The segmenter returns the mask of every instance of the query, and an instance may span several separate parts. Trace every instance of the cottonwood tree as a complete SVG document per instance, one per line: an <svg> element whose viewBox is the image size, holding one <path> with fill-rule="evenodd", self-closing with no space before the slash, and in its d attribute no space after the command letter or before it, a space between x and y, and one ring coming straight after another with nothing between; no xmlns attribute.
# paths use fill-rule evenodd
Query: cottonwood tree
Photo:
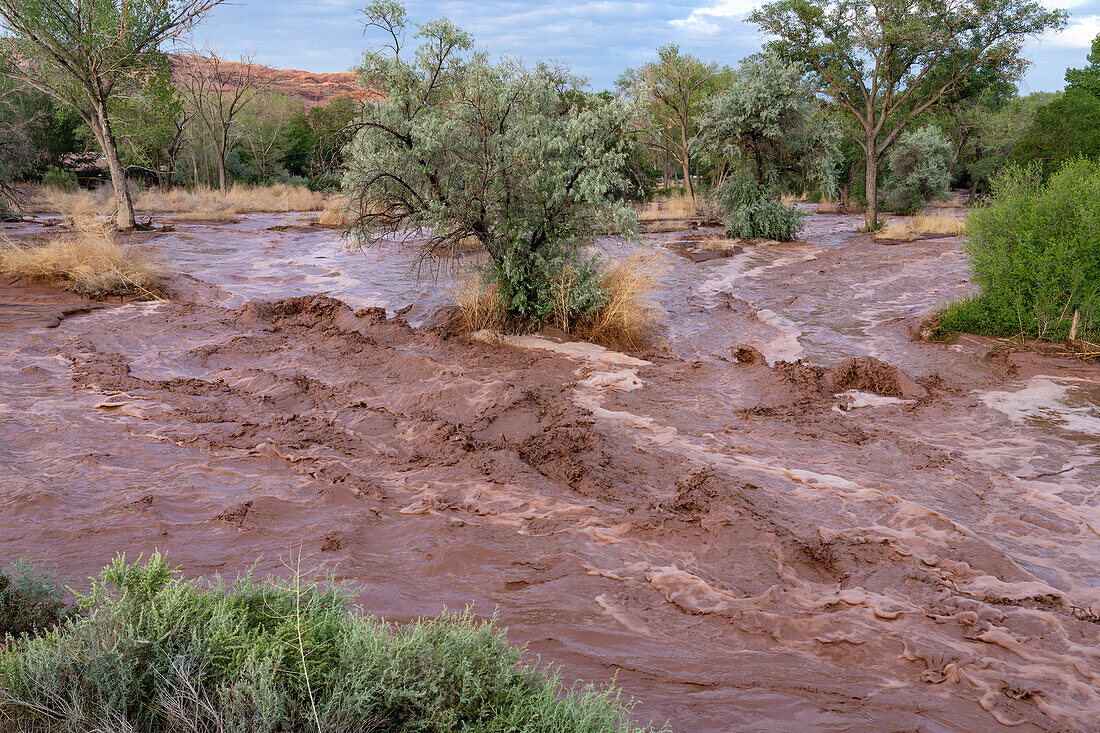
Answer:
<svg viewBox="0 0 1100 733"><path fill-rule="evenodd" d="M290 126L296 116L301 114L304 106L302 102L284 93L268 91L255 97L246 105L242 118L242 137L259 172L261 180L268 180L274 172L274 166L285 150Z"/></svg>
<svg viewBox="0 0 1100 733"><path fill-rule="evenodd" d="M367 243L381 232L393 237L412 232L426 238L425 255L446 255L475 242L489 254L488 276L497 283L508 315L526 322L540 321L552 308L553 284L568 267L576 284L565 293L569 315L599 306L594 263L583 255L583 246L609 224L627 232L635 225L631 208L610 194L626 185L622 173L626 156L624 133L630 115L616 102L574 93L581 80L546 65L528 69L510 61L492 63L485 53L471 53L473 39L444 19L418 26L421 45L411 54L405 43L407 17L402 5L380 0L366 8L367 25L386 38L383 48L369 51L359 72L364 84L380 90L382 97L364 104L355 137L346 150L345 190L351 202L354 232Z"/></svg>
<svg viewBox="0 0 1100 733"><path fill-rule="evenodd" d="M259 95L271 84L270 69L254 63L252 56L242 56L238 62L227 61L211 50L198 51L192 48L192 54L182 59L178 71L178 82L195 119L206 133L212 146L214 160L217 168L219 188L225 190L228 186L227 158L239 140L242 133L239 119L251 101Z"/></svg>
<svg viewBox="0 0 1100 733"><path fill-rule="evenodd" d="M173 67L168 55L162 55L153 74L148 76L141 88L126 94L120 94L112 107L120 142L120 156L128 169L140 168L156 175L160 185L171 188L178 160L185 145L185 134L190 123L191 113L173 79Z"/></svg>
<svg viewBox="0 0 1100 733"><path fill-rule="evenodd" d="M655 149L675 159L681 167L687 196L694 201L692 142L697 130L697 119L707 98L721 87L723 71L716 63L708 63L688 54L683 54L677 45L667 45L658 49L658 59L635 70L631 69L624 72L618 83L621 88L639 102L646 118L643 123Z"/></svg>
<svg viewBox="0 0 1100 733"><path fill-rule="evenodd" d="M139 83L163 43L179 37L224 0L0 0L0 28L5 34L0 40L0 58L7 74L77 110L93 134L108 163L116 200L115 224L121 229L132 229L135 225L133 206L111 119L111 101L123 88Z"/></svg>
<svg viewBox="0 0 1100 733"><path fill-rule="evenodd" d="M1028 0L850 0L778 0L754 12L750 18L765 32L779 38L770 45L782 56L800 63L814 81L816 91L836 105L852 122L850 133L862 150L866 167L866 227L877 227L877 190L879 166L886 152L913 119L930 109L980 65L998 70L1004 79L1018 79L1027 65L1021 54L1025 39L1064 24L1065 14Z"/></svg>

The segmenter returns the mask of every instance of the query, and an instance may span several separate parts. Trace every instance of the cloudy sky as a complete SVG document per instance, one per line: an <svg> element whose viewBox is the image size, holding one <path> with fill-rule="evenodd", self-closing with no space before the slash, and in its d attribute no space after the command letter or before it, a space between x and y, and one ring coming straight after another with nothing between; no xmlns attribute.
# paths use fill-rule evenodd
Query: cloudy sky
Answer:
<svg viewBox="0 0 1100 733"><path fill-rule="evenodd" d="M760 33L744 17L759 4L751 0L712 0L701 2L650 2L619 0L544 2L536 0L446 0L442 2L410 1L406 4L415 23L446 16L473 34L479 45L495 53L508 53L530 60L541 58L565 61L598 89L610 87L623 69L652 60L655 47L673 42L703 58L731 64L760 48ZM360 11L366 0L233 0L233 4L219 6L196 32L196 38L231 56L248 52L267 65L321 72L344 71L355 65L373 37L364 37ZM1083 66L1092 38L1100 32L1100 0L1044 0L1054 7L1065 7L1073 14L1066 30L1029 43L1029 56L1034 62L1022 86L1023 92L1060 89L1067 66Z"/></svg>

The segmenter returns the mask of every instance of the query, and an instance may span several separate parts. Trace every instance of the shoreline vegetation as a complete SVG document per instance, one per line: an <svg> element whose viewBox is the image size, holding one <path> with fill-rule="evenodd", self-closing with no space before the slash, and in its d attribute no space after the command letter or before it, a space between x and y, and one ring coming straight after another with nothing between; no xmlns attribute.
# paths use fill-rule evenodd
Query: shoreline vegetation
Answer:
<svg viewBox="0 0 1100 733"><path fill-rule="evenodd" d="M6 731L130 731L134 733L181 733L191 731L273 733L352 733L373 730L443 733L456 730L535 730L586 733L644 733L654 729L634 723L631 703L612 687L566 684L557 673L508 640L503 629L466 611L396 625L364 612L352 602L353 589L319 568L304 568L301 557L287 559L285 577L260 579L248 573L235 579L186 579L158 553L131 563L119 554L84 591L64 588L39 567L21 562L0 572L0 718Z"/></svg>

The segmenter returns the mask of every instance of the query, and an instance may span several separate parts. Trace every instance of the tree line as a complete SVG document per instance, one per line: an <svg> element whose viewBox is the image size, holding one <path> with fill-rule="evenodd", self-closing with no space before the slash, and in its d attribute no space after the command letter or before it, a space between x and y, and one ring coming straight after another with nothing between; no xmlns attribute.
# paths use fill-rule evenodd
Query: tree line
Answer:
<svg viewBox="0 0 1100 733"><path fill-rule="evenodd" d="M1066 14L1027 0L928 0L918 5L898 0L778 0L752 13L751 21L775 40L734 68L686 55L675 44L660 48L654 62L624 72L613 89L595 95L565 69L547 69L561 114L574 107L615 106L623 161L605 195L621 200L645 200L664 187L679 186L689 200L715 200L738 232L783 235L797 230L797 215L777 203L784 193L836 198L864 210L866 227L877 227L879 208L912 209L950 184L984 192L992 175L1008 162L1038 160L1050 168L1079 153L1094 154L1100 144L1100 102L1088 79L1100 53L1095 48L1088 69L1070 71L1066 92L1018 97L1015 84L1028 65L1022 54L1025 39L1064 26ZM136 172L164 186L293 180L323 185L336 183L347 166L341 152L353 136L379 129L362 123L379 106L345 98L311 109L271 86L263 68L247 58L232 64L206 49L173 59L162 48L178 42L223 0L0 0L0 130L0 188L18 177L49 175L47 181L72 182L60 168L81 150L94 149L106 158L119 202L116 224L124 229L134 224L125 179ZM402 94L369 53L360 71L363 85L387 95ZM392 6L369 9L367 17L394 16ZM454 57L470 52L459 42L446 50Z"/></svg>
<svg viewBox="0 0 1100 733"><path fill-rule="evenodd" d="M189 30L223 0L147 0L140 2L97 0L3 0L0 4L0 170L0 201L13 198L13 181L38 179L54 185L76 186L74 171L84 161L103 157L117 198L116 226L131 229L135 222L127 178L138 178L169 188L178 183L227 187L233 182L291 182L321 187L338 185L339 152L359 102L347 95L307 109L304 102L276 88L270 70L245 55L231 63L209 49L188 48L185 54L170 55L164 48L181 44Z"/></svg>

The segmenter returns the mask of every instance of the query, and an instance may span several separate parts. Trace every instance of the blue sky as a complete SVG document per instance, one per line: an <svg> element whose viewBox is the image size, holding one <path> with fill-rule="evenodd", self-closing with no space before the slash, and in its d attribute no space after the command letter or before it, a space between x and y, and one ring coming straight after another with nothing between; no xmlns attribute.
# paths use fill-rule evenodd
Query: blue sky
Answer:
<svg viewBox="0 0 1100 733"><path fill-rule="evenodd" d="M652 60L655 47L672 42L701 57L731 64L760 48L761 36L755 27L743 19L759 3L752 0L705 0L701 2L656 2L605 0L546 3L529 0L447 0L443 2L417 2L406 2L412 19L418 23L445 15L475 36L479 45L495 53L505 53L531 60L542 58L565 61L576 72L586 76L597 89L610 87L623 69ZM276 67L323 72L344 71L355 65L372 37L364 37L359 12L367 0L234 0L234 4L220 5L195 32L197 42L209 41L212 47L232 57L245 53L255 54L257 61ZM1021 86L1023 92L1061 89L1066 66L1083 66L1092 38L1100 32L1100 0L1043 0L1053 7L1067 8L1072 14L1068 30L1029 43L1028 56L1034 63Z"/></svg>

